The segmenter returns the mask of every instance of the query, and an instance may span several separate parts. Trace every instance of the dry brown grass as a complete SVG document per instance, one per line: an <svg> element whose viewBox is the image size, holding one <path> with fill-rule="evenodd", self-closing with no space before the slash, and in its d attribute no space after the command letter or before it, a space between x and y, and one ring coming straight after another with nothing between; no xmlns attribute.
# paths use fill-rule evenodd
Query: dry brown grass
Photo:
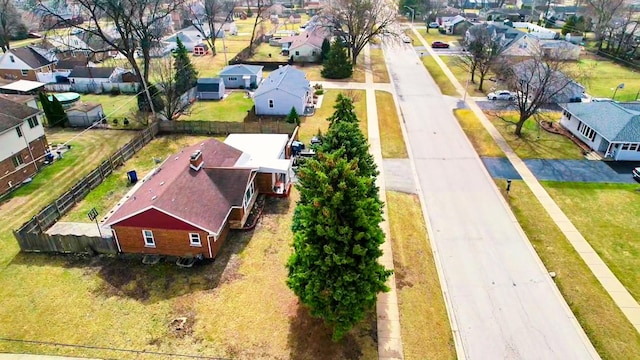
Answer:
<svg viewBox="0 0 640 360"><path fill-rule="evenodd" d="M436 270L431 247L423 220L420 202L417 196L403 193L387 191L387 198L396 281L400 314L400 319L405 359L456 359L456 354L449 322Z"/></svg>
<svg viewBox="0 0 640 360"><path fill-rule="evenodd" d="M381 145L383 158L406 158L408 157L400 122L392 94L384 91L375 91L379 127L381 135Z"/></svg>
<svg viewBox="0 0 640 360"><path fill-rule="evenodd" d="M480 156L495 157L503 157L505 156L501 149L497 145L491 136L480 122L472 110L466 109L454 109L454 114L463 130Z"/></svg>
<svg viewBox="0 0 640 360"><path fill-rule="evenodd" d="M370 57L373 77L373 81L377 83L389 83L390 81L388 73L384 56L384 51L379 48L372 48L370 51Z"/></svg>
<svg viewBox="0 0 640 360"><path fill-rule="evenodd" d="M302 117L302 121L299 134L300 142L308 143L312 137L316 135L320 129L323 134L327 131L329 123L326 119L333 114L335 102L338 94L342 93L351 97L355 100L354 104L356 113L360 122L360 128L363 132L364 136L367 137L368 131L366 105L366 98L364 90L338 90L333 89L329 90L325 90L321 108L316 110L314 116Z"/></svg>
<svg viewBox="0 0 640 360"><path fill-rule="evenodd" d="M547 269L556 273L555 281L560 291L596 349L603 359L640 359L640 336L635 330L598 281L528 188L522 181L513 181L510 192L509 202L519 222ZM504 180L496 180L498 188L504 189L506 184Z"/></svg>

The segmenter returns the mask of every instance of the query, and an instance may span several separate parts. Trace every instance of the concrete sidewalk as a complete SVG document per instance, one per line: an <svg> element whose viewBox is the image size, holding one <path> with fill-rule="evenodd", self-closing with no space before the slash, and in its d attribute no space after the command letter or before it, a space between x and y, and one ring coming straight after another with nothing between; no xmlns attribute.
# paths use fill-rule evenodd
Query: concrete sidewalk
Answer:
<svg viewBox="0 0 640 360"><path fill-rule="evenodd" d="M381 248L384 253L379 262L388 269L394 269L390 230L387 216L388 212L386 197L386 188L385 184L381 146L375 91L378 85L387 85L390 90L390 84L374 84L370 56L370 46L365 46L364 53L366 90L366 98L368 125L368 139L370 146L370 151L380 172L376 183L379 188L380 200L384 202L383 215L383 221L380 225L385 235L385 241ZM387 282L390 292L379 294L376 307L377 315L378 355L380 360L397 360L404 359L401 334L395 275L391 275Z"/></svg>
<svg viewBox="0 0 640 360"><path fill-rule="evenodd" d="M512 164L521 177L580 256L607 292L639 333L640 331L640 306L623 285L611 271L566 215L554 201L523 161L519 158L500 133L489 120L474 99L467 97L466 102L469 107L474 113ZM458 81L448 67L431 49L426 49L436 61L461 96L465 93L465 89ZM416 36L426 45L426 42L419 32L413 29Z"/></svg>

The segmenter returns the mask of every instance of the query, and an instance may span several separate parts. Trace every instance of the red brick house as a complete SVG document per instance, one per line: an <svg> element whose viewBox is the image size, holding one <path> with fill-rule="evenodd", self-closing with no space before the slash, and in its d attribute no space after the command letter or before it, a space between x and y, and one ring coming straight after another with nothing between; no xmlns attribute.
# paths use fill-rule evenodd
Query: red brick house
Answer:
<svg viewBox="0 0 640 360"><path fill-rule="evenodd" d="M37 108L36 102L33 96L0 94L0 195L19 185L25 180L36 174L44 161L44 155L48 148L48 144L42 124L42 111Z"/></svg>
<svg viewBox="0 0 640 360"><path fill-rule="evenodd" d="M145 178L139 186L105 222L110 226L119 251L126 253L155 254L188 257L215 258L231 228L242 228L258 194L255 183L258 168L248 167L237 167L237 163L244 153L215 139L209 139L203 143L183 149L181 152L170 157L149 176Z"/></svg>

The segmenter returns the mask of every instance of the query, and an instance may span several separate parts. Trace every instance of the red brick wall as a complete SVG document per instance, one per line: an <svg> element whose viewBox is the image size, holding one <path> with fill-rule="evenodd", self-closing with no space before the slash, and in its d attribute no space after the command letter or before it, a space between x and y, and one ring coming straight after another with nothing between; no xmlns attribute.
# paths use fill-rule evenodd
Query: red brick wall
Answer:
<svg viewBox="0 0 640 360"><path fill-rule="evenodd" d="M203 231L189 231L177 230L155 229L114 225L111 229L115 230L118 242L123 253L153 254L177 256L195 256L201 253L205 258L209 258L209 251L207 241L207 237L208 233ZM221 235L215 243L211 238L212 255L215 257L225 239L228 232L228 226L225 226L225 231L221 231ZM146 247L144 241L142 230L152 230L156 247ZM199 232L202 245L201 247L191 246L189 238L189 232Z"/></svg>
<svg viewBox="0 0 640 360"><path fill-rule="evenodd" d="M6 69L2 69L1 71L0 69L0 77L7 79L18 80L24 80L37 81L36 71L32 70L28 70L27 76L23 76L21 73L21 70Z"/></svg>
<svg viewBox="0 0 640 360"><path fill-rule="evenodd" d="M14 165L11 157L0 162L0 194L1 194L10 190L9 182L11 182L12 186L16 186L29 177L31 177L37 172L36 165L32 163L31 153L36 160L38 169L42 167L44 160L43 156L48 145L46 137L43 136L30 142L29 146L31 150L30 154L29 148L25 148L19 152L22 157L24 164L28 164L17 171Z"/></svg>

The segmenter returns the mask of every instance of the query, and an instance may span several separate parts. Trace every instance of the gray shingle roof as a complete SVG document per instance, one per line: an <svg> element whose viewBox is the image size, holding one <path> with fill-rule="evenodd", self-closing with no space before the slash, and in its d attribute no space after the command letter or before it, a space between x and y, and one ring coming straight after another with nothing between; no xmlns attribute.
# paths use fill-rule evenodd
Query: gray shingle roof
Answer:
<svg viewBox="0 0 640 360"><path fill-rule="evenodd" d="M287 65L277 69L269 74L268 78L262 82L256 91L254 97L257 97L267 93L273 90L278 90L286 92L297 97L302 97L310 89L310 82L307 80L304 72L296 69L289 65Z"/></svg>
<svg viewBox="0 0 640 360"><path fill-rule="evenodd" d="M201 78L197 80L197 91L200 92L218 92L219 90L219 84L221 83L221 79L219 78Z"/></svg>
<svg viewBox="0 0 640 360"><path fill-rule="evenodd" d="M15 48L10 50L15 56L23 61L33 69L37 69L50 64L54 62L48 60L37 52L28 47L21 48Z"/></svg>
<svg viewBox="0 0 640 360"><path fill-rule="evenodd" d="M115 69L114 67L93 67L79 66L75 66L68 76L70 78L109 78L113 73Z"/></svg>
<svg viewBox="0 0 640 360"><path fill-rule="evenodd" d="M226 75L257 75L263 68L263 66L253 65L238 64L232 65L227 66L220 72L219 76Z"/></svg>
<svg viewBox="0 0 640 360"><path fill-rule="evenodd" d="M635 111L624 108L613 102L593 102L589 103L569 103L564 105L565 109L603 137L609 141L624 142L640 142L640 111Z"/></svg>

